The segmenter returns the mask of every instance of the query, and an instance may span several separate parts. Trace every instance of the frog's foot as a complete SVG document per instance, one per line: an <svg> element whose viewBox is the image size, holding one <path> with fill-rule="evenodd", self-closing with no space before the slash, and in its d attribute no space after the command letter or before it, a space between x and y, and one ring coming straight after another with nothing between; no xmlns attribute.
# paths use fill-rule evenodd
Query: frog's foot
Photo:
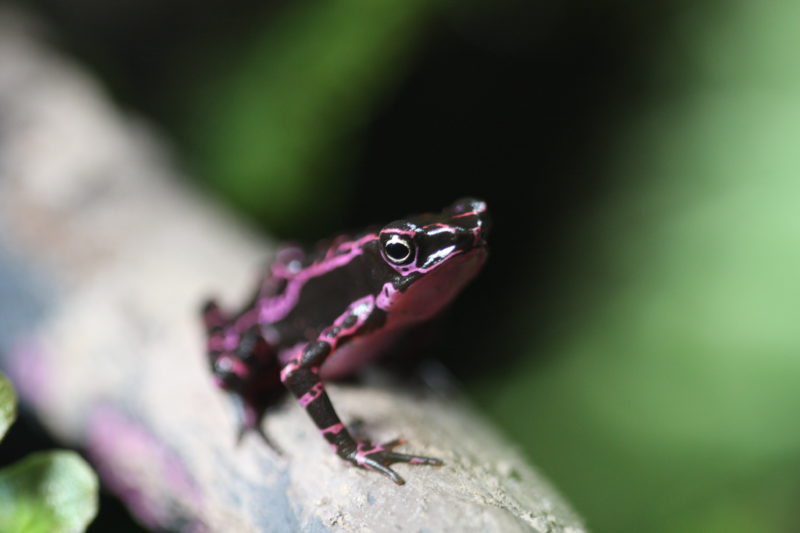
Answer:
<svg viewBox="0 0 800 533"><path fill-rule="evenodd" d="M278 455L283 455L282 451L272 440L263 428L264 410L257 408L243 400L242 396L232 393L231 398L233 402L238 422L238 428L236 438L236 445L240 446L244 438L248 433L253 432L257 433L266 444Z"/></svg>
<svg viewBox="0 0 800 533"><path fill-rule="evenodd" d="M244 424L240 424L237 434L236 441L237 446L241 445L244 438L249 432L254 432L258 434L263 442L269 447L278 455L283 455L283 451L276 445L263 428L261 424L250 425Z"/></svg>
<svg viewBox="0 0 800 533"><path fill-rule="evenodd" d="M420 464L436 466L440 466L444 463L439 459L423 456L411 455L394 452L393 448L404 443L404 439L398 438L381 445L375 445L368 441L359 442L355 451L349 454L346 459L356 465L367 469L379 471L400 486L406 481L388 466L394 463Z"/></svg>

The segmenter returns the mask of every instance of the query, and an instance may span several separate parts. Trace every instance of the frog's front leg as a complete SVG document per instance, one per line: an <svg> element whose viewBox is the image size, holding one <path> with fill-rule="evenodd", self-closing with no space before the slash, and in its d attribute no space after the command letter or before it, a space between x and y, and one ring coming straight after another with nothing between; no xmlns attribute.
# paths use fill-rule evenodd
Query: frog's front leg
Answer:
<svg viewBox="0 0 800 533"><path fill-rule="evenodd" d="M339 456L357 466L381 472L398 484L404 484L403 478L390 468L391 464L401 462L416 464L441 465L440 459L398 453L391 450L403 442L400 438L378 446L368 441L356 442L337 415L319 376L320 369L325 360L340 346L356 335L365 334L385 320L385 312L376 307L374 297L368 296L352 304L345 313L338 317L332 326L324 330L316 340L306 345L299 355L288 363L281 372L281 379L307 412L323 435Z"/></svg>

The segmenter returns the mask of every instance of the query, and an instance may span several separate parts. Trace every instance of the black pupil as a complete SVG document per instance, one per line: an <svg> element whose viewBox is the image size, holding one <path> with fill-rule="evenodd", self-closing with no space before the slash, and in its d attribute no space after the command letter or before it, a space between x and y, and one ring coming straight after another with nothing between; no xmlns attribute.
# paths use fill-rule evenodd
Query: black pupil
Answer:
<svg viewBox="0 0 800 533"><path fill-rule="evenodd" d="M409 250L408 246L403 243L397 242L386 244L386 252L388 256L392 259L396 261L401 261L407 258L409 254Z"/></svg>

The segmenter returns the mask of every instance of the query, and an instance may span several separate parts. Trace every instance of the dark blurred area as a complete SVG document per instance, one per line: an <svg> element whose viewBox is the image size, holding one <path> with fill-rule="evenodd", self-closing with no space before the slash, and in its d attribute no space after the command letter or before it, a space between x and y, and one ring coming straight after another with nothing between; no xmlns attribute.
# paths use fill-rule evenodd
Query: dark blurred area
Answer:
<svg viewBox="0 0 800 533"><path fill-rule="evenodd" d="M413 212L435 210L466 194L486 199L492 212L491 257L484 272L444 318L432 352L465 384L473 399L561 489L595 532L681 531L788 532L800 528L795 502L800 495L800 432L795 421L800 399L795 383L800 367L796 329L798 285L797 219L800 62L795 55L799 39L789 23L800 10L788 2L761 8L741 2L481 2L385 1L342 3L132 1L120 2L33 0L23 4L49 23L53 42L93 70L121 107L146 117L169 135L186 170L208 191L280 239L314 240L343 229L385 222Z"/></svg>
<svg viewBox="0 0 800 533"><path fill-rule="evenodd" d="M393 26L385 20L404 15L414 30L403 45L381 43L396 66L361 82L364 101L351 105L358 117L335 117L338 123L326 125L327 115L312 117L319 125L295 126L291 117L280 117L284 124L268 124L271 109L250 108L223 99L246 84L270 92L269 73L258 73L258 54L272 55L271 38L287 23L308 24L293 17L338 16L336 8L319 8L322 14L296 14L281 3L246 2L205 4L130 2L119 6L88 2L82 11L70 2L31 2L55 23L58 42L98 71L119 104L157 120L172 135L192 173L278 238L309 241L416 212L435 210L469 193L487 199L493 213L492 258L484 278L453 311L454 321L470 331L483 328L499 333L492 340L457 338L458 345L446 350L458 375L487 371L473 345L510 336L508 314L523 308L545 324L553 315L565 231L571 231L574 220L604 190L606 155L614 132L646 90L648 49L659 44L653 27L668 25L675 4L609 6L578 2L556 6L514 1L491 5L418 2L418 6L401 10L386 4L363 16L365 22ZM203 149L220 135L228 138L236 127L209 133L227 115L240 113L256 123L262 111L265 130L294 137L293 129L329 129L330 147L315 147L330 163L306 168L307 162L272 163L269 145L258 135L259 124L239 126L254 133L222 156ZM336 108L341 97L336 88L302 87L291 89ZM327 80L324 75L303 74L321 59L304 54L289 77ZM515 286L534 291L525 304L512 298ZM309 37L322 55L330 44L314 34ZM475 313L483 301L493 303L492 313ZM501 350L492 360L514 357L514 350ZM250 157L248 168L239 168L236 159Z"/></svg>

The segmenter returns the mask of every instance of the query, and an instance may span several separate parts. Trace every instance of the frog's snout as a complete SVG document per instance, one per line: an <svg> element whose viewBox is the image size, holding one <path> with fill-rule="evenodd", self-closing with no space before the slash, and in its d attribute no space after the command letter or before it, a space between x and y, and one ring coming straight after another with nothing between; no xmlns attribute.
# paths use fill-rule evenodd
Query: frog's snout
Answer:
<svg viewBox="0 0 800 533"><path fill-rule="evenodd" d="M475 198L468 197L457 200L449 209L452 214L452 219L457 225L461 227L463 237L462 247L485 247L487 244L487 239L491 224L491 222L486 202Z"/></svg>
<svg viewBox="0 0 800 533"><path fill-rule="evenodd" d="M478 224L477 222L479 243L482 247L487 245L487 240L491 227L491 218L487 209L478 214Z"/></svg>

